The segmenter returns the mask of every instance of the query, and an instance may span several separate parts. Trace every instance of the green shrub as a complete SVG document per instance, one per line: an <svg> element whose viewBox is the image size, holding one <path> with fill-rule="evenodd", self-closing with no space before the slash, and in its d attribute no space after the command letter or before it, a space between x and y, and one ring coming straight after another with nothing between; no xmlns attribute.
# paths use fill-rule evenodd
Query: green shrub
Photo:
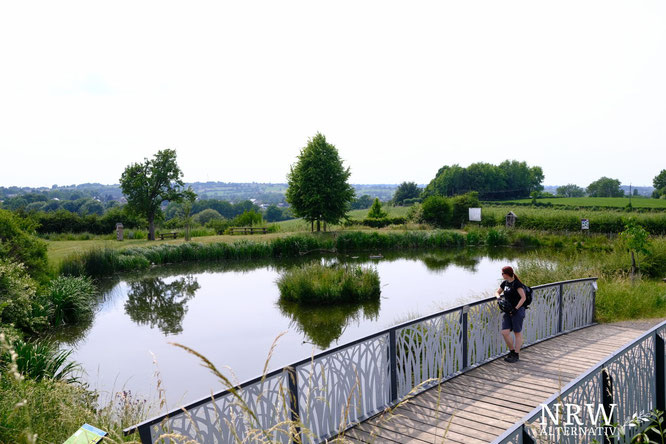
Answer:
<svg viewBox="0 0 666 444"><path fill-rule="evenodd" d="M12 260L15 262L24 264L28 272L31 276L39 281L46 281L48 272L47 257L47 250L45 242L37 238L35 231L35 227L32 221L18 217L9 211L0 209L0 258L4 257Z"/></svg>
<svg viewBox="0 0 666 444"><path fill-rule="evenodd" d="M49 318L51 325L55 327L67 324L75 324L92 320L94 313L96 289L89 277L85 276L74 277L72 276L59 276L51 281L48 286L45 293L43 305L47 307Z"/></svg>
<svg viewBox="0 0 666 444"><path fill-rule="evenodd" d="M452 198L452 226L456 228L462 227L469 219L469 208L476 208L480 207L480 203L477 192L470 192L465 194L456 196Z"/></svg>
<svg viewBox="0 0 666 444"><path fill-rule="evenodd" d="M406 218L402 217L384 217L382 218L367 218L362 220L361 223L362 225L371 227L376 228L382 228L391 225L402 225L406 223Z"/></svg>
<svg viewBox="0 0 666 444"><path fill-rule="evenodd" d="M36 294L36 284L28 274L26 268L22 264L5 259L0 259L0 320L4 324L13 324L18 328L25 331L35 331L46 324L46 318L39 316L35 316L36 312L40 312L37 301Z"/></svg>
<svg viewBox="0 0 666 444"><path fill-rule="evenodd" d="M332 304L378 300L380 295L380 288L379 275L376 269L352 265L338 265L328 266L317 263L296 268L283 272L277 281L281 300L309 305L316 304Z"/></svg>
<svg viewBox="0 0 666 444"><path fill-rule="evenodd" d="M452 216L452 207L449 199L445 197L435 195L426 198L421 205L422 209L422 217L424 221L440 228L451 226Z"/></svg>
<svg viewBox="0 0 666 444"><path fill-rule="evenodd" d="M232 222L232 226L255 226L263 224L263 218L261 214L253 210L249 210L251 211L246 211L239 215L234 218Z"/></svg>

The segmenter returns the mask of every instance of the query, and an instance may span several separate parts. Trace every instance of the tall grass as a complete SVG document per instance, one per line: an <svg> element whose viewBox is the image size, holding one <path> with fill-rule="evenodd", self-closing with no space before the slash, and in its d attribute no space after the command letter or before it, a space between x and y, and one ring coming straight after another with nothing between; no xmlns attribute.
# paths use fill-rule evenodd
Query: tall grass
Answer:
<svg viewBox="0 0 666 444"><path fill-rule="evenodd" d="M567 251L559 252L553 251L547 260L534 254L518 260L516 273L523 282L529 285L536 285L584 277L598 277L598 289L596 297L596 315L599 322L609 322L641 318L666 317L666 284L654 278L663 276L666 271L666 261L650 264L639 277L632 279L630 275L630 258L627 252L619 248L599 254L585 251ZM666 242L657 239L652 246L654 254L659 257L666 254ZM646 263L648 258L644 257Z"/></svg>
<svg viewBox="0 0 666 444"><path fill-rule="evenodd" d="M388 231L344 231L337 233L301 234L275 238L269 241L252 241L244 240L231 243L217 242L204 244L200 243L160 244L154 246L129 248L124 250L108 249L96 249L70 256L63 260L60 267L60 274L77 276L82 275L97 277L120 272L144 270L153 265L198 261L222 261L298 257L311 252L326 252L345 253L359 251L375 252L397 250L429 250L453 247L482 246L552 247L567 250L585 250L609 252L620 248L618 241L602 235L586 235L578 233L552 234L526 230L508 230L501 228L488 228L472 227L465 233L450 230ZM644 258L644 266L657 270L662 259L666 257L666 242L657 238L654 243L662 246L653 254L656 259Z"/></svg>
<svg viewBox="0 0 666 444"><path fill-rule="evenodd" d="M357 265L327 265L316 263L294 268L282 273L277 281L281 300L308 305L322 304L327 305L343 303L362 302L378 300L380 295L380 282L379 275L376 269Z"/></svg>
<svg viewBox="0 0 666 444"><path fill-rule="evenodd" d="M90 321L93 317L94 313L96 289L89 277L85 276L71 277L73 276L59 276L52 280L49 284L46 291L44 304L47 306L47 311L51 326L56 327L67 324L75 324Z"/></svg>

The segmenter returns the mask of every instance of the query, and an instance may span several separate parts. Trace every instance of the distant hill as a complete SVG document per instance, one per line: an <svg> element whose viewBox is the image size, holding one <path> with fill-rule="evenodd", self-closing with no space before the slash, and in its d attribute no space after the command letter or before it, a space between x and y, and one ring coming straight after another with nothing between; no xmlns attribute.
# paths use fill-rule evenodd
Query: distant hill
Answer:
<svg viewBox="0 0 666 444"><path fill-rule="evenodd" d="M201 199L220 199L235 202L251 199L255 199L258 203L275 204L285 202L286 183L259 183L255 182L247 183L223 182L192 182L185 185L191 186ZM0 187L0 200L32 193L44 195L47 199L74 200L84 197L90 197L105 202L113 200L120 201L123 196L119 184L107 185L96 183L87 183L85 184L45 187ZM352 184L358 196L366 194L373 198L378 197L383 202L391 199L398 185L394 184Z"/></svg>

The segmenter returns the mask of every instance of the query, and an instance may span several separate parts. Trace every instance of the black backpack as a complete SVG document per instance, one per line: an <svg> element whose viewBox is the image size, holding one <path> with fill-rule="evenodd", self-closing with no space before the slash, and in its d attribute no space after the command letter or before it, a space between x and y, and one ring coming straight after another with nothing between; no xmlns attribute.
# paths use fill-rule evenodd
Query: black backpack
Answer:
<svg viewBox="0 0 666 444"><path fill-rule="evenodd" d="M524 284L523 283L523 288L525 292L526 298L526 300L524 304L525 309L529 308L529 306L532 302L533 298L533 292L532 288Z"/></svg>

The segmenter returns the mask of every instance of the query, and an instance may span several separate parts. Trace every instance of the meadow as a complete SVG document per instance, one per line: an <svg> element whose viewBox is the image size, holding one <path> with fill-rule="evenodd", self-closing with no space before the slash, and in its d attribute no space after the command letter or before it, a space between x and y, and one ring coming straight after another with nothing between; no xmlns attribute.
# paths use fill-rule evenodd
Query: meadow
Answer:
<svg viewBox="0 0 666 444"><path fill-rule="evenodd" d="M666 211L666 199L655 199L644 197L632 197L631 199L627 197L587 197L563 198L541 198L537 199L537 203L542 204L551 204L555 206L571 206L583 208L596 207L602 207L624 209L631 202L632 207L637 208L656 209ZM521 205L532 205L532 199L521 199L493 202L502 205L518 204Z"/></svg>

